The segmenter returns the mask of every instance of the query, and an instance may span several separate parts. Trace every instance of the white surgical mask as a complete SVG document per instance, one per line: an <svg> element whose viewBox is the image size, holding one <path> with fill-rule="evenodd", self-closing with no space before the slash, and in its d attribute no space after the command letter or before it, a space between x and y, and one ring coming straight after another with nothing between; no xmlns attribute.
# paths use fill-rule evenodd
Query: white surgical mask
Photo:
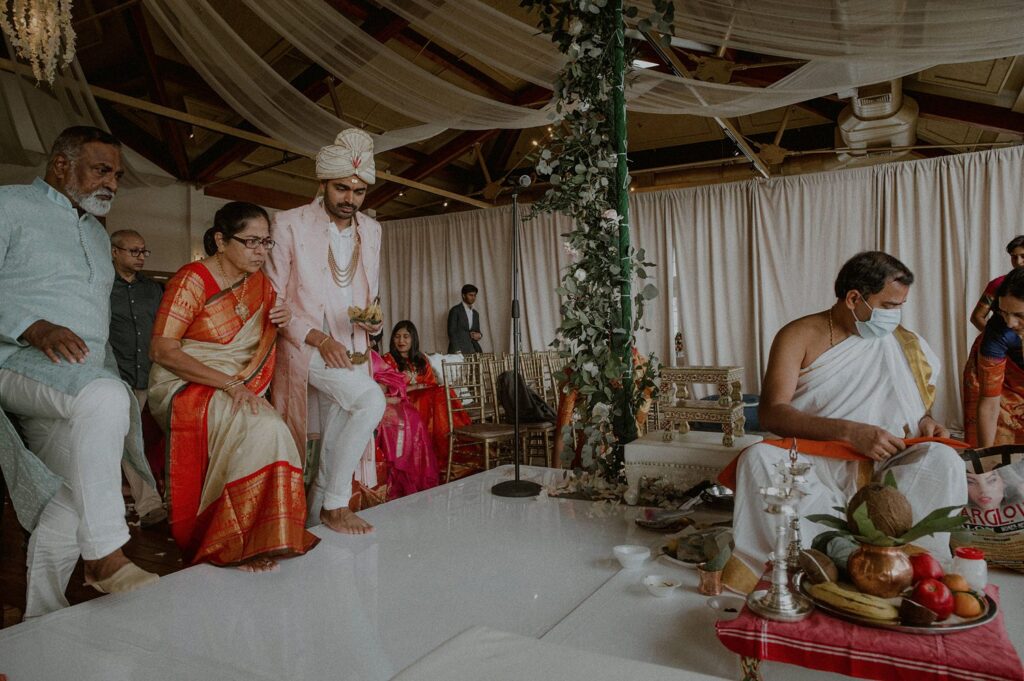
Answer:
<svg viewBox="0 0 1024 681"><path fill-rule="evenodd" d="M874 308L864 300L865 304L871 309L871 314L868 320L864 321L858 320L855 312L851 311L855 320L855 326L859 335L866 339L881 338L893 332L901 322L902 312L901 308L891 309Z"/></svg>

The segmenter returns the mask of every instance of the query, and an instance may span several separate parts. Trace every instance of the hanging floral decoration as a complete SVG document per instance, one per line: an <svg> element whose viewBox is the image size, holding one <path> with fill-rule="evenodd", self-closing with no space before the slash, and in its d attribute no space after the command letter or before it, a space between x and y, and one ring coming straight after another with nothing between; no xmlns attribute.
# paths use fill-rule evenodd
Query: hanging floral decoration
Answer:
<svg viewBox="0 0 1024 681"><path fill-rule="evenodd" d="M0 8L0 27L7 36L17 56L30 64L37 82L45 81L52 84L58 71L62 70L71 63L75 56L76 34L72 25L72 0L8 0Z"/></svg>
<svg viewBox="0 0 1024 681"><path fill-rule="evenodd" d="M563 236L573 262L563 276L557 291L562 299L560 327L555 345L569 359L571 372L566 389L579 391L572 431L566 434L565 452L571 459L579 442L584 468L596 466L608 480L618 480L622 475L621 428L652 395L658 364L653 354L645 360L623 356L622 349L643 327L641 322L645 303L658 295L655 286L647 281L651 266L642 249L620 253L619 230L622 219L616 208L622 187L616 187L616 132L614 122L614 89L618 81L613 50L617 32L624 28L607 0L521 0L521 6L537 11L539 26L568 58L555 84L554 99L560 121L539 153L535 171L552 185L530 213L560 212L573 219L573 230ZM632 283L632 320L623 325L622 283ZM636 17L636 7L624 10L625 17ZM645 368L634 373L633 366L638 360ZM633 62L626 45L625 64Z"/></svg>

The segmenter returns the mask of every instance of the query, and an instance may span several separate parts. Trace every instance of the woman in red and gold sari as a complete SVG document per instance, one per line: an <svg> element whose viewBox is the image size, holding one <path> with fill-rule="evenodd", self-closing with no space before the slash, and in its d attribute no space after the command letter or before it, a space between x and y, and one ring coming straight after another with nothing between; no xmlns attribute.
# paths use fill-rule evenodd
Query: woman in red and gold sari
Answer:
<svg viewBox="0 0 1024 681"><path fill-rule="evenodd" d="M394 325L389 344L389 352L382 358L389 365L406 376L408 399L416 408L433 442L440 466L447 466L449 427L444 387L439 385L427 358L420 350L417 328L410 320L403 320ZM453 414L456 428L467 425L471 422L467 414L461 411Z"/></svg>
<svg viewBox="0 0 1024 681"><path fill-rule="evenodd" d="M149 402L152 412L168 434L168 482L171 532L188 563L208 562L221 566L234 565L251 573L276 569L275 556L303 554L319 540L305 529L306 510L301 457L285 423L263 396L273 372L277 326L290 322L290 310L279 302L269 281L260 270L273 244L266 211L252 204L234 202L221 207L203 241L210 258L183 266L168 283L153 330Z"/></svg>

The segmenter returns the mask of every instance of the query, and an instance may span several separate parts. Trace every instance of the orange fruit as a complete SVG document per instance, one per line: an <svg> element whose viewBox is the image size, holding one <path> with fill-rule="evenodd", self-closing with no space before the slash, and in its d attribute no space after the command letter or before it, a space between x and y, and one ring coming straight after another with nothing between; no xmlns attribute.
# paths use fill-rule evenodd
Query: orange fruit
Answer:
<svg viewBox="0 0 1024 681"><path fill-rule="evenodd" d="M942 580L952 591L956 592L961 591L965 592L970 591L970 587L967 581L963 576L953 573L945 575Z"/></svg>
<svg viewBox="0 0 1024 681"><path fill-rule="evenodd" d="M958 616L965 618L974 618L979 616L983 611L983 604L981 599L977 594L967 591L956 591L954 594L954 613Z"/></svg>

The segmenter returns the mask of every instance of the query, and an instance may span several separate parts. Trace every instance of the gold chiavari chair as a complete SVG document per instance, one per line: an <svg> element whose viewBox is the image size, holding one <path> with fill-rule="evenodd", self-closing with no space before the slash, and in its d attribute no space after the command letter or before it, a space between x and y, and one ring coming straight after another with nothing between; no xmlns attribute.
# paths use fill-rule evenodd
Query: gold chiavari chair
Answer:
<svg viewBox="0 0 1024 681"><path fill-rule="evenodd" d="M492 381L488 376L486 362L470 355L462 362L443 361L442 365L449 429L448 461L445 481L450 481L454 455L457 451L466 452L483 450L483 461L485 469L490 468L491 450L497 451L501 444L510 443L514 438L514 428L506 424L498 423L488 411L488 404L494 404ZM468 425L456 427L454 415L460 412L468 416L470 421Z"/></svg>
<svg viewBox="0 0 1024 681"><path fill-rule="evenodd" d="M520 434L524 440L527 463L538 457L542 459L545 465L550 467L552 462L553 448L552 436L556 425L550 421L540 422L520 422ZM519 372L528 388L546 399L547 389L544 384L544 373L538 357L532 353L524 353L520 358L521 370ZM514 358L510 356L501 362L495 362L495 369L491 372L493 397L497 403L497 377L503 372L512 370L514 366ZM513 414L499 412L502 422L511 424L514 418Z"/></svg>

